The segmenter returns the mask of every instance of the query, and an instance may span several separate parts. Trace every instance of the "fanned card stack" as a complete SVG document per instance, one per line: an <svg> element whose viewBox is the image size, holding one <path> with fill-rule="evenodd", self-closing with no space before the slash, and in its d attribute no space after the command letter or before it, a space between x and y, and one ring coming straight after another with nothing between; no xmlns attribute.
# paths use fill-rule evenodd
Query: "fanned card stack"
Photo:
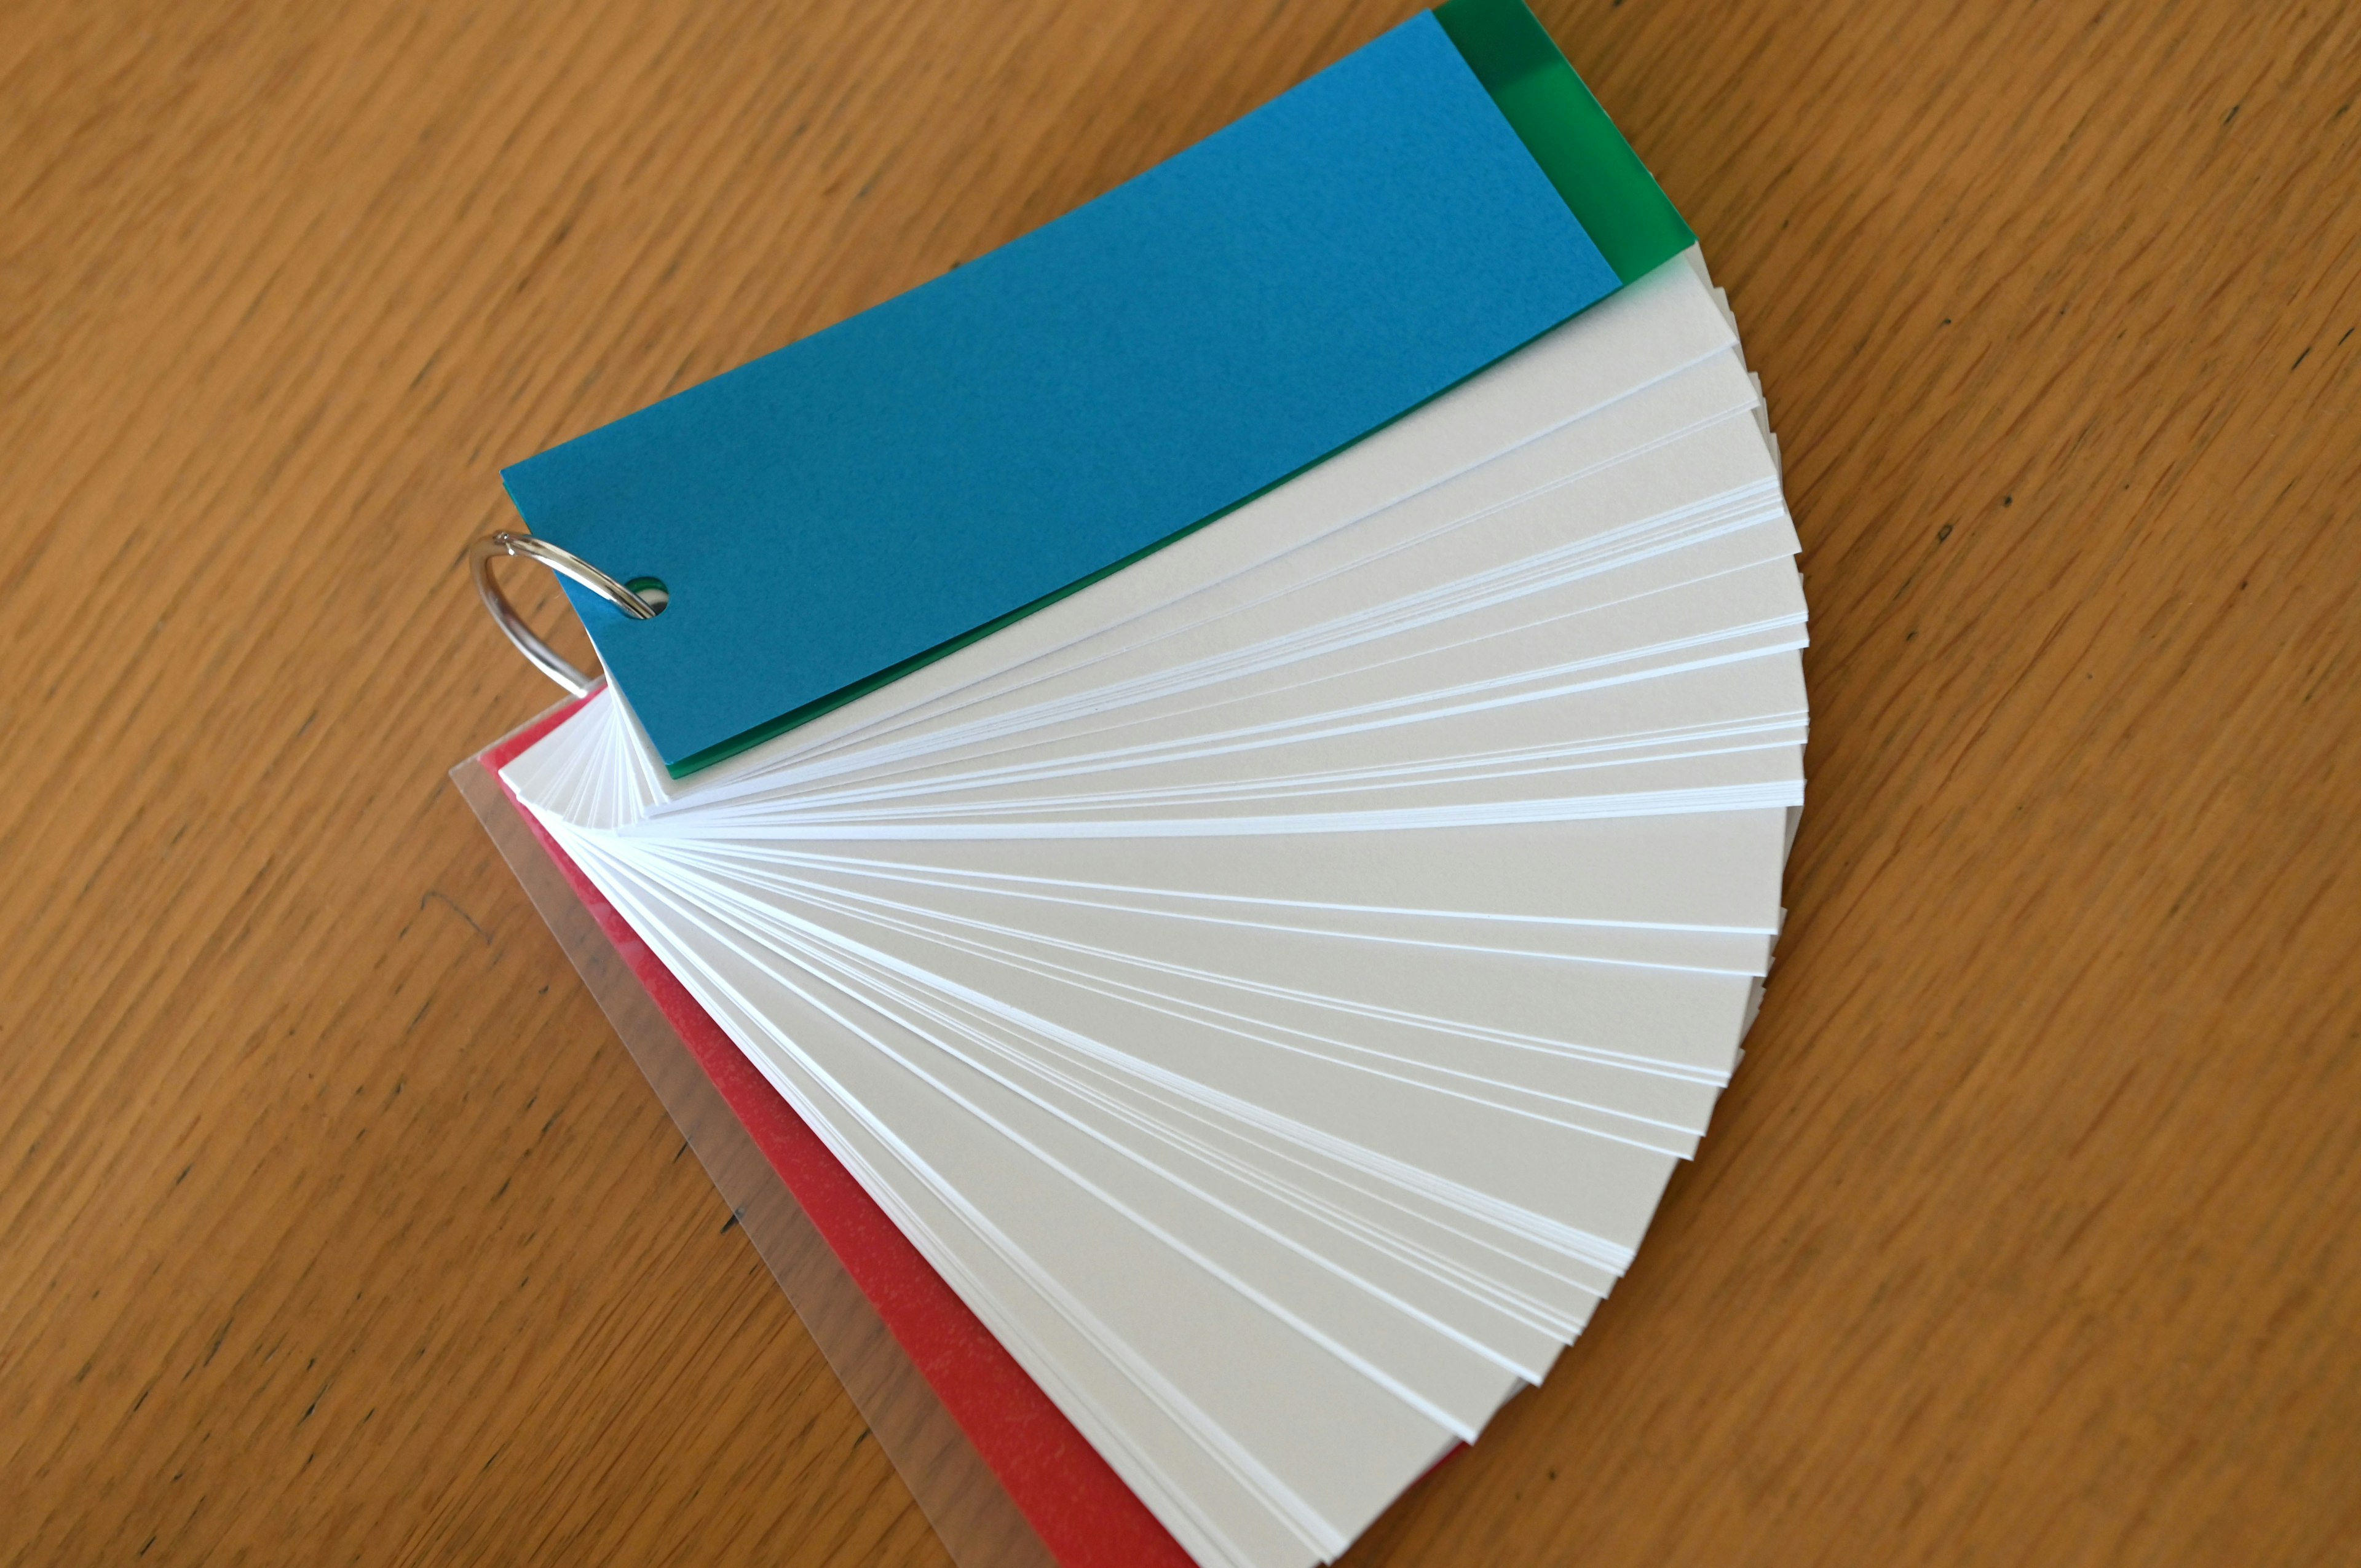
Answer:
<svg viewBox="0 0 2361 1568"><path fill-rule="evenodd" d="M1673 1167L1695 1153L1763 993L1804 776L1806 610L1773 438L1724 302L1680 220L1517 0L1461 0L1390 33L1167 165L945 279L510 471L533 532L667 600L647 621L577 594L611 681L501 771L513 795L1185 1551L1202 1563L1296 1568L1337 1555L1403 1489L1548 1369L1632 1260Z"/></svg>

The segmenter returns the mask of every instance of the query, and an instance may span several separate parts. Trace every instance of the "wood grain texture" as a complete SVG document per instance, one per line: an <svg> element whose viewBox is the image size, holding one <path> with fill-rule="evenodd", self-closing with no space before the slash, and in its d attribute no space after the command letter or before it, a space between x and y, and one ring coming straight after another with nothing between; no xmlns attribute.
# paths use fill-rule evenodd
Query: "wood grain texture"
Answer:
<svg viewBox="0 0 2361 1568"><path fill-rule="evenodd" d="M942 1552L443 772L548 699L465 591L459 552L507 516L496 468L933 276L1169 155L1409 14L1410 5L594 0L569 6L0 2L0 1563L940 1563ZM1543 3L1542 14L1706 239L1782 432L1815 617L1810 792L1771 996L1700 1162L1677 1177L1636 1270L1548 1382L1378 1524L1355 1563L2305 1563L2361 1558L2361 14L2329 5ZM558 596L517 574L544 626Z"/></svg>

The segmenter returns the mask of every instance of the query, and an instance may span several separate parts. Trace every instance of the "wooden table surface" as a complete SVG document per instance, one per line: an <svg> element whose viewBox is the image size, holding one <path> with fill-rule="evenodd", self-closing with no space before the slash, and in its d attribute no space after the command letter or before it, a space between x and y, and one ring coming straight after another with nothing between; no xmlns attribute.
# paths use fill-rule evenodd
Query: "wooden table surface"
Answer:
<svg viewBox="0 0 2361 1568"><path fill-rule="evenodd" d="M497 636L464 584L462 548L509 518L497 468L944 271L1183 147L1410 14L1408 2L723 4L594 0L566 6L5 2L0 41L0 1562L14 1563L940 1563L942 1551L444 773L555 695ZM1356 1548L1355 1564L2354 1563L2361 1538L2361 13L2330 5L1559 1L1543 15L1706 240L1782 433L1815 618L1810 790L1770 999L1700 1161L1677 1177L1635 1271L1550 1378Z"/></svg>

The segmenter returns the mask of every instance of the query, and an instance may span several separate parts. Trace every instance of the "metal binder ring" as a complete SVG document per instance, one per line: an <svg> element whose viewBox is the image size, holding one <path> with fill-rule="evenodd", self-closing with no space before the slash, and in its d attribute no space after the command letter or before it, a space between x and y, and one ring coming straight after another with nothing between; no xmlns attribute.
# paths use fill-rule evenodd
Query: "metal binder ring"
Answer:
<svg viewBox="0 0 2361 1568"><path fill-rule="evenodd" d="M658 592L645 597L576 554L529 533L502 531L474 542L469 550L469 570L484 604L503 632L534 665L575 696L587 696L598 677L584 674L535 633L509 603L491 576L490 562L500 556L520 556L536 561L586 587L634 620L653 620L667 600Z"/></svg>

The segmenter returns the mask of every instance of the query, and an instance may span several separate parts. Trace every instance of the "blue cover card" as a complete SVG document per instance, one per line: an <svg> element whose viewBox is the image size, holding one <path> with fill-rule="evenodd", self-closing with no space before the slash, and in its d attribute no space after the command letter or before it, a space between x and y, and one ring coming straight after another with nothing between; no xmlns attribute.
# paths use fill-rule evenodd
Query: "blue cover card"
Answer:
<svg viewBox="0 0 2361 1568"><path fill-rule="evenodd" d="M567 584L603 662L675 774L730 754L1220 514L1422 403L1614 291L1618 279L1433 16L1420 16L1160 166L1020 239L898 298L506 470L505 483L531 530L622 577L661 579L671 603L656 620L636 622Z"/></svg>

